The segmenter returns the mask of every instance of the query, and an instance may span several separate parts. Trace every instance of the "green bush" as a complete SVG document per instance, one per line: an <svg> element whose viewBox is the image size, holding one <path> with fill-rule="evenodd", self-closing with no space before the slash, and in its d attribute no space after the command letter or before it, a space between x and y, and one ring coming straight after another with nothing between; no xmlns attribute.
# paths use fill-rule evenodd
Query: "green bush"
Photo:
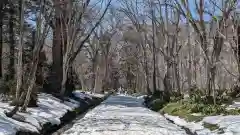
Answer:
<svg viewBox="0 0 240 135"><path fill-rule="evenodd" d="M176 91L175 91L171 93L172 97L171 95L170 100L172 102L176 102L182 100L183 98L183 94L180 93Z"/></svg>
<svg viewBox="0 0 240 135"><path fill-rule="evenodd" d="M216 115L220 114L225 113L226 108L225 106L217 105L208 104L198 103L192 103L187 101L183 102L179 101L181 102L176 102L177 105L174 104L175 103L170 103L163 108L167 109L165 108L171 108L170 114L174 114L179 111L182 112L180 111L184 112L183 111L187 113L188 114L197 113L201 113L203 115ZM172 106L173 104L176 106Z"/></svg>
<svg viewBox="0 0 240 135"><path fill-rule="evenodd" d="M162 101L164 100L158 99L154 99L156 100L151 101L149 105L150 109L154 111L159 111L162 107L163 109L163 107L166 102Z"/></svg>
<svg viewBox="0 0 240 135"><path fill-rule="evenodd" d="M207 106L203 108L202 113L206 115L216 115L223 114L225 112L226 108L225 106L217 105L207 105Z"/></svg>
<svg viewBox="0 0 240 135"><path fill-rule="evenodd" d="M207 94L206 95L206 90L204 89L193 88L189 90L189 92L190 102L194 104L194 103L209 104L214 104L214 97L212 96L206 96ZM224 103L230 104L231 102L232 104L233 98L232 99L233 94L232 93L228 93L227 94L228 90L222 89L217 89L219 90L215 90L215 96L216 94L215 98L216 104L220 105ZM235 92L239 93L237 91L237 90ZM236 87L235 89L237 89Z"/></svg>
<svg viewBox="0 0 240 135"><path fill-rule="evenodd" d="M203 108L204 110L205 105L203 104L192 104L191 107L191 112L193 113L197 113L202 112Z"/></svg>
<svg viewBox="0 0 240 135"><path fill-rule="evenodd" d="M196 116L192 115L191 108L192 110L192 104L188 104L183 102L174 102L167 104L161 111L161 112L169 114L174 116L178 116L182 118L186 119L186 120L191 122L192 121L201 121L203 117L204 116Z"/></svg>

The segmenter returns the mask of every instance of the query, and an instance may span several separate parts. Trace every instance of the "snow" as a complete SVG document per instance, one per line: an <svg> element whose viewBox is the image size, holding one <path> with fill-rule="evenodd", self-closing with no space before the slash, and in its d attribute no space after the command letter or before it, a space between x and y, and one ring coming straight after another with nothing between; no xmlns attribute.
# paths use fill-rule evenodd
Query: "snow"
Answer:
<svg viewBox="0 0 240 135"><path fill-rule="evenodd" d="M178 116L172 116L168 114L164 114L164 116L168 119L172 121L176 124L183 127L189 129L193 134L194 132L197 133L199 135L213 135L213 134L210 130L205 128L202 126L202 122L187 122L187 121L183 119Z"/></svg>
<svg viewBox="0 0 240 135"><path fill-rule="evenodd" d="M233 109L240 108L240 102L238 102L234 101L233 104L228 106L227 108L228 110Z"/></svg>
<svg viewBox="0 0 240 135"><path fill-rule="evenodd" d="M186 132L180 127L170 122L163 116L156 112L154 112L144 107L142 102L142 98L133 97L124 95L118 95L116 96L111 96L101 104L86 114L83 119L76 122L73 127L63 133L63 135L186 135Z"/></svg>
<svg viewBox="0 0 240 135"><path fill-rule="evenodd" d="M239 115L235 116L237 115L232 115L224 116L218 115L220 116L209 116L204 118L203 121L211 124L217 124L223 129L225 133L240 134L240 127L239 129L240 123L240 117Z"/></svg>
<svg viewBox="0 0 240 135"><path fill-rule="evenodd" d="M173 121L176 124L180 126L182 126L191 130L191 132L196 133L198 134L196 135L220 135L218 134L225 135L240 135L240 115L231 115L223 116L225 115L212 116L208 116L204 117L202 121L198 122L188 122L185 120L177 116L173 116L166 114L164 116L169 119ZM206 123L213 124L217 124L219 127L224 133L220 133L219 130L211 131L203 126L204 121ZM228 110L233 109L239 109L240 107L240 102L238 102L234 101L233 104L228 106L227 108ZM193 114L196 115L200 115L198 114Z"/></svg>
<svg viewBox="0 0 240 135"><path fill-rule="evenodd" d="M81 99L83 99L87 98L92 99L92 97L84 92L80 91L74 91L73 93L75 97L77 97Z"/></svg>
<svg viewBox="0 0 240 135"><path fill-rule="evenodd" d="M221 115L217 116L210 116L204 117L204 119L200 122L188 122L183 119L178 117L179 116L173 116L166 114L164 116L169 119L173 121L176 124L180 126L182 126L191 130L192 133L196 133L198 135L235 135L239 135L240 133L240 127L239 129L240 123L240 116L232 116L234 115L224 116ZM202 127L203 122L205 122L211 124L216 124L220 126L219 128L223 130L224 132L225 133L220 133L219 130L211 131L203 126Z"/></svg>
<svg viewBox="0 0 240 135"><path fill-rule="evenodd" d="M14 135L19 131L25 131L39 133L39 132L44 124L50 123L53 125L57 125L61 124L60 118L64 116L68 111L72 111L80 106L79 102L69 98L68 97L67 101L62 102L57 98L49 94L42 93L38 94L38 107L32 108L27 108L27 112L26 113L22 113L18 112L15 117L20 117L25 122L21 122L8 117L4 114L4 111L8 111L12 109L13 107L14 106L9 106L9 102L2 103L4 102L0 102L0 135ZM77 94L82 96L80 97L86 97L91 98L91 96L90 95L81 93L82 94Z"/></svg>
<svg viewBox="0 0 240 135"><path fill-rule="evenodd" d="M95 93L87 92L85 93L93 97L103 98L105 95L103 94Z"/></svg>

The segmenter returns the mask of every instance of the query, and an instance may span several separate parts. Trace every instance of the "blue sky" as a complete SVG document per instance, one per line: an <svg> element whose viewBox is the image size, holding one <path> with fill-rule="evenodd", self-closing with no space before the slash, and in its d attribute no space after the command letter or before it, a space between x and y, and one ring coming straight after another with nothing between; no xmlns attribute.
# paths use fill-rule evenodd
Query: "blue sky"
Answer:
<svg viewBox="0 0 240 135"><path fill-rule="evenodd" d="M190 9L194 18L196 18L194 17L198 18L198 13L196 11L195 0L189 0ZM210 0L205 0L205 5L206 3L205 8L205 10L213 11L214 7L213 9L213 4L208 1ZM215 10L215 14L216 16L221 15L221 11L217 8ZM222 7L222 5L221 0L215 0L216 4L220 7ZM208 20L212 18L208 15L206 13L204 17L206 19L204 20ZM239 2L240 0L237 0L237 6L239 10L240 8L240 4ZM196 0L198 1L200 0Z"/></svg>
<svg viewBox="0 0 240 135"><path fill-rule="evenodd" d="M194 18L198 18L198 14L196 10L195 0L189 0L189 4L191 12ZM207 20L211 19L210 18L210 16L206 14L205 14L204 18ZM216 0L219 1L220 3L220 0ZM207 1L209 0L205 0Z"/></svg>

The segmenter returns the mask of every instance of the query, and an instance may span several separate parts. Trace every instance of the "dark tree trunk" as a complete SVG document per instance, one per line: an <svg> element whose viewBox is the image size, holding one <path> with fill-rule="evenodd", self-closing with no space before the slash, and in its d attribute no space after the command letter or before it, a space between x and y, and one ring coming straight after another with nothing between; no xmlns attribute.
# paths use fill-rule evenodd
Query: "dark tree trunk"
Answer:
<svg viewBox="0 0 240 135"><path fill-rule="evenodd" d="M10 56L9 60L8 71L6 80L12 80L14 78L15 70L14 66L15 62L15 57L14 52L15 54L14 46L15 48L15 42L14 27L14 15L15 13L13 5L11 5L10 8L9 12L10 16L9 23L9 33L10 37L9 35L10 47Z"/></svg>
<svg viewBox="0 0 240 135"><path fill-rule="evenodd" d="M157 91L157 86L156 86L157 84L156 84L156 60L155 60L155 51L154 51L154 53L153 53L153 92L156 92ZM155 48L155 47L154 47ZM154 50L155 50L155 49Z"/></svg>
<svg viewBox="0 0 240 135"><path fill-rule="evenodd" d="M157 90L157 88L156 84L157 86L156 81L156 53L155 38L155 24L153 19L152 18L152 32L153 36L152 35L153 45L152 43L153 47L153 92L154 94ZM153 18L155 17L154 12L152 9L152 17Z"/></svg>
<svg viewBox="0 0 240 135"><path fill-rule="evenodd" d="M69 68L68 76L65 88L66 88L67 91L65 93L66 96L71 96L72 93L75 89L74 80L73 73L73 69L71 65Z"/></svg>
<svg viewBox="0 0 240 135"><path fill-rule="evenodd" d="M55 28L53 30L53 34L54 40L53 38L52 55L53 62L52 67L52 72L51 70L52 75L52 79L50 81L51 89L52 89L54 93L58 93L61 89L61 84L63 73L63 56L62 49L61 32L61 22L60 18L57 18L57 14L55 20L56 20L55 24Z"/></svg>
<svg viewBox="0 0 240 135"><path fill-rule="evenodd" d="M3 2L0 2L0 77L2 77L2 52L3 38Z"/></svg>
<svg viewBox="0 0 240 135"><path fill-rule="evenodd" d="M240 63L240 25L238 26L237 27L237 51L238 63ZM239 75L240 75L240 66L238 69ZM239 83L240 81L240 76L239 77Z"/></svg>
<svg viewBox="0 0 240 135"><path fill-rule="evenodd" d="M172 65L168 62L167 63L167 71L164 77L163 82L164 86L164 90L163 99L168 102L169 100L170 102L170 96L172 91L171 78L172 80L171 73L171 69Z"/></svg>
<svg viewBox="0 0 240 135"><path fill-rule="evenodd" d="M91 87L91 91L94 92L95 83L96 79L95 81L96 78L95 71L95 61L96 63L95 56L92 61L92 78Z"/></svg>

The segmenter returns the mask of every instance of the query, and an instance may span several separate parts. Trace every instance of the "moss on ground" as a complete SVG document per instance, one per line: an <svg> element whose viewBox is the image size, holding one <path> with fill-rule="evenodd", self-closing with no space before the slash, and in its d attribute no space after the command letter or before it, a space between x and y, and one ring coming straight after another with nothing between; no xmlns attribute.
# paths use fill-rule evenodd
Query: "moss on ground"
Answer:
<svg viewBox="0 0 240 135"><path fill-rule="evenodd" d="M190 122L195 121L197 121L195 122L201 121L204 116L198 116L192 115L192 114L191 110L182 103L180 102L173 102L175 103L170 103L165 106L161 111L161 112L169 114L175 116L180 116L178 117L183 118Z"/></svg>
<svg viewBox="0 0 240 135"><path fill-rule="evenodd" d="M216 124L212 124L204 122L203 125L206 129L207 128L212 131L219 129L219 126Z"/></svg>

